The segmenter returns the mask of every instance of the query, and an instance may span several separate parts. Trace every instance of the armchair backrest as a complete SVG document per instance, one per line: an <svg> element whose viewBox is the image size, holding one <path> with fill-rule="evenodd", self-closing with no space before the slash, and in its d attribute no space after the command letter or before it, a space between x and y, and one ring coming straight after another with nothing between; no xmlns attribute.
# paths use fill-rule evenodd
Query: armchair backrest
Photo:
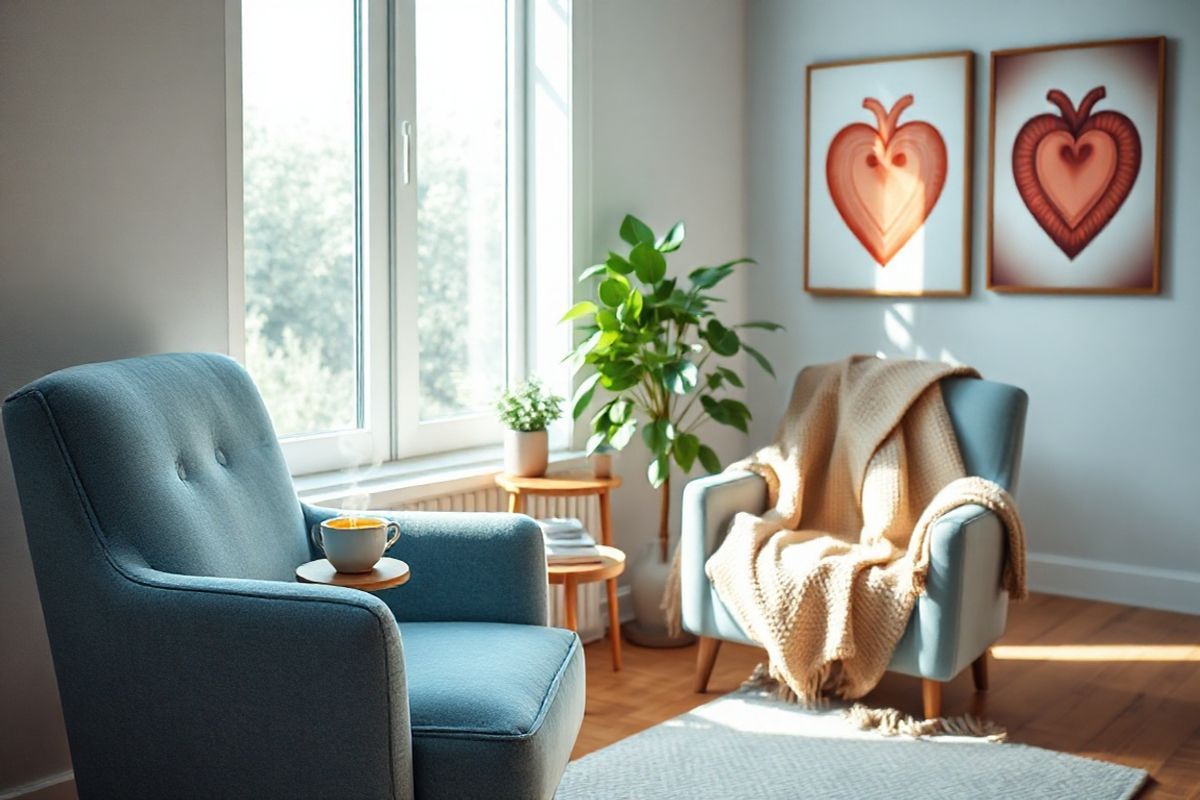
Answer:
<svg viewBox="0 0 1200 800"><path fill-rule="evenodd" d="M291 580L293 567L309 558L303 515L266 409L248 374L233 359L213 354L170 354L73 367L48 375L13 394L4 405L4 421L36 568L39 553L59 555L71 551L64 539L98 534L135 553L152 568L171 573L223 577ZM73 543L78 559L99 551L80 541ZM86 518L91 530L76 530ZM65 512L83 507L85 516Z"/></svg>
<svg viewBox="0 0 1200 800"><path fill-rule="evenodd" d="M1018 477L1028 396L1023 390L1013 386L979 379L954 377L943 379L940 384L945 404L951 418L967 473L992 480L1010 492L1015 493Z"/></svg>

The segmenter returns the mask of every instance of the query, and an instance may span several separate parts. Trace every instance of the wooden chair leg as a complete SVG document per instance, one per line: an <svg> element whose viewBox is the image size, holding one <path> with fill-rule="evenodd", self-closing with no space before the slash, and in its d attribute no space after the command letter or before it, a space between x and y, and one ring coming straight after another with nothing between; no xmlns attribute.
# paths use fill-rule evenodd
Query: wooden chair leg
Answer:
<svg viewBox="0 0 1200 800"><path fill-rule="evenodd" d="M925 719L932 719L941 716L942 694L942 683L928 679L922 679L922 691L924 715Z"/></svg>
<svg viewBox="0 0 1200 800"><path fill-rule="evenodd" d="M974 685L977 691L987 691L989 687L988 670L988 651L985 649L983 653L972 663L972 670Z"/></svg>
<svg viewBox="0 0 1200 800"><path fill-rule="evenodd" d="M620 671L622 667L621 640L621 633L619 613L619 603L617 595L617 581L614 579L607 581L607 598L609 613L609 632L612 660L612 671Z"/></svg>
<svg viewBox="0 0 1200 800"><path fill-rule="evenodd" d="M716 638L700 636L699 641L699 647L697 656L694 688L697 693L705 693L714 667L716 658L722 641Z"/></svg>

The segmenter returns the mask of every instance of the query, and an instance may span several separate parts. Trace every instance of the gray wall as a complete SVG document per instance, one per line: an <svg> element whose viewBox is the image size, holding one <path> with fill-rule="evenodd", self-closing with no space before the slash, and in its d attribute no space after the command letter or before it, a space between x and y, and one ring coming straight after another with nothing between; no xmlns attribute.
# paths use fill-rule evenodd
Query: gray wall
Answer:
<svg viewBox="0 0 1200 800"><path fill-rule="evenodd" d="M687 222L685 247L669 257L672 272L684 274L695 267L759 253L746 240L745 133L744 93L745 77L744 4L738 0L597 0L593 3L592 38L592 190L594 254L623 247L616 232L625 213L635 213L659 232L680 218ZM633 556L658 537L658 496L645 480L648 456L640 438L618 456L617 468L626 481L614 499L614 541ZM722 318L736 323L745 319L748 270L722 283ZM727 461L746 454L746 437L737 431L711 423L704 428L704 438ZM673 478L673 519L678 519L678 498L684 482L677 469ZM728 363L743 376L747 373L740 356Z"/></svg>
<svg viewBox="0 0 1200 800"><path fill-rule="evenodd" d="M52 370L75 363L169 350L225 350L227 324L225 202L224 0L166 3L144 0L81 3L64 0L0 0L0 395ZM659 228L683 217L692 228L678 262L685 266L744 254L743 3L606 0L594 4L593 179L596 249L614 245L620 217L631 210ZM0 792L65 771L69 761L49 654L7 456L0 458L0 516L10 521L0 543ZM654 538L656 497L644 483L645 453L634 452L622 466L631 478L614 502L618 542L631 550ZM714 441L729 458L745 450L741 434L721 431ZM737 314L744 306L745 280L731 280L728 295Z"/></svg>
<svg viewBox="0 0 1200 800"><path fill-rule="evenodd" d="M1020 501L1028 526L1033 585L1050 591L1200 612L1200 526L1192 502L1197 490L1196 452L1200 451L1200 370L1196 350L1200 324L1200 280L1194 255L1200 248L1200 200L1192 188L1200 178L1200 153L1193 145L1200 115L1195 99L1200 88L1200 4L1186 0L1142 0L958 2L915 0L900 4L878 0L843 3L762 0L750 3L748 18L749 185L750 245L765 264L751 279L749 301L757 315L788 322L788 340L769 348L788 375L808 363L835 359L857 352L938 358L946 353L978 367L987 377L1025 387L1031 397ZM983 289L986 216L988 53L991 49L1156 34L1169 36L1162 296L1157 298L1002 296ZM977 53L976 76L972 296L964 300L817 299L802 291L805 67L815 61L969 48ZM765 441L784 404L787 384L752 384L753 440Z"/></svg>
<svg viewBox="0 0 1200 800"><path fill-rule="evenodd" d="M226 247L225 243L224 0L162 3L157 0L82 3L69 0L3 0L0 4L0 396L51 370L77 363L167 350L225 350L227 343ZM0 792L70 768L51 663L2 431L0 436L0 573Z"/></svg>

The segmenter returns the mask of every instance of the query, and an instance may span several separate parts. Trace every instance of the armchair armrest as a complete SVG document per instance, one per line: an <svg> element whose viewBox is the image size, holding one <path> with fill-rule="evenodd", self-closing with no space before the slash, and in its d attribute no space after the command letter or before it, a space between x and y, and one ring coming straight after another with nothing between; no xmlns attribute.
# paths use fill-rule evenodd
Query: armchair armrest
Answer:
<svg viewBox="0 0 1200 800"><path fill-rule="evenodd" d="M946 513L934 523L930 541L930 560L925 592L919 599L911 620L893 658L892 669L937 680L949 680L974 660L1003 633L1007 617L1007 594L1002 585L1005 544L1003 525L995 514L979 505L967 504Z"/></svg>
<svg viewBox="0 0 1200 800"><path fill-rule="evenodd" d="M540 528L531 518L521 515L493 513L371 511L371 515L399 522L402 535L389 554L408 563L413 575L406 585L378 593L400 621L475 621L547 625L547 579L544 547ZM339 510L303 505L307 527L343 513Z"/></svg>
<svg viewBox="0 0 1200 800"><path fill-rule="evenodd" d="M684 488L681 510L681 540L683 564L686 573L689 563L700 565L699 573L703 576L703 564L721 543L734 516L743 511L758 514L765 510L767 499L767 484L761 477L748 471L734 471L715 474L690 481Z"/></svg>
<svg viewBox="0 0 1200 800"><path fill-rule="evenodd" d="M763 513L767 502L767 484L760 476L745 470L720 473L692 480L684 487L681 509L680 572L683 624L686 629L708 635L709 621L713 614L711 588L704 568L707 560L720 544L727 532L734 516L740 512Z"/></svg>
<svg viewBox="0 0 1200 800"><path fill-rule="evenodd" d="M400 636L391 612L378 598L353 590L279 582L175 575L156 571L128 552L115 562L122 576L103 600L122 627L97 633L93 654L104 661L94 667L86 702L105 711L74 716L72 733L102 740L120 736L120 748L140 754L136 776L95 765L80 775L82 794L152 797L184 796L288 798L350 797L408 799L414 796L407 692ZM114 701L136 697L137 703Z"/></svg>

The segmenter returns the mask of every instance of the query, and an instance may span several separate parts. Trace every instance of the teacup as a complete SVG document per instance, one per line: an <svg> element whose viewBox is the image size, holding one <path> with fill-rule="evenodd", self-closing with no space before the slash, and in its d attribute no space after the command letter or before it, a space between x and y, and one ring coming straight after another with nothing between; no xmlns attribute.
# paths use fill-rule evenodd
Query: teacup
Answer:
<svg viewBox="0 0 1200 800"><path fill-rule="evenodd" d="M339 573L361 573L371 571L391 546L395 544L400 535L400 529L398 523L370 516L338 516L313 526L311 534L314 543Z"/></svg>

